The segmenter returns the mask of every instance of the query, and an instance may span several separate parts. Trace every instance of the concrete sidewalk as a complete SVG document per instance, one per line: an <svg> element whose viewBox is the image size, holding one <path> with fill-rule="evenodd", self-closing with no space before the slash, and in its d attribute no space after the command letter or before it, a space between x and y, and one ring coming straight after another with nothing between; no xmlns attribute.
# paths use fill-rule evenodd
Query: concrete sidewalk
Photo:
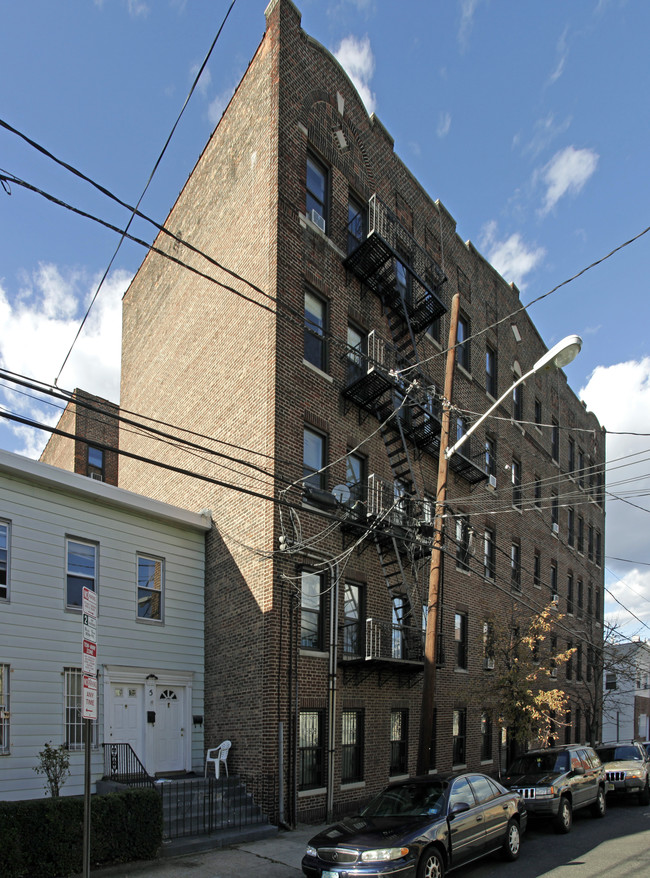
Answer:
<svg viewBox="0 0 650 878"><path fill-rule="evenodd" d="M267 878L296 878L302 874L301 863L307 841L324 827L300 825L293 831L280 831L274 837L241 844L227 848L220 848L172 857L166 857L153 861L137 862L91 870L93 878L185 878L240 878L262 874Z"/></svg>

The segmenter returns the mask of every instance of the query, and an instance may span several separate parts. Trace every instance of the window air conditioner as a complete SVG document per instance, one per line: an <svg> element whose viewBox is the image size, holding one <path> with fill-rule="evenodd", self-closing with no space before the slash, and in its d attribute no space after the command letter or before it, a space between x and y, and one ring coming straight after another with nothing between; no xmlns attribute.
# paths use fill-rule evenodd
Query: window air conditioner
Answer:
<svg viewBox="0 0 650 878"><path fill-rule="evenodd" d="M557 678L557 668L551 668L549 672L550 677L553 678Z"/></svg>
<svg viewBox="0 0 650 878"><path fill-rule="evenodd" d="M552 533L557 536L559 533L559 525L557 522L553 522L552 525Z"/></svg>
<svg viewBox="0 0 650 878"><path fill-rule="evenodd" d="M326 226L325 219L319 214L317 210L312 209L310 213L309 218L313 224L314 224L325 234Z"/></svg>
<svg viewBox="0 0 650 878"><path fill-rule="evenodd" d="M551 601L552 606L556 609L559 605L559 595L557 594L552 594Z"/></svg>
<svg viewBox="0 0 650 878"><path fill-rule="evenodd" d="M486 487L488 489L493 491L496 490L497 483L496 476L490 474L488 477L488 481Z"/></svg>
<svg viewBox="0 0 650 878"><path fill-rule="evenodd" d="M91 479L97 480L99 481L103 481L103 477L101 474L96 472L92 472L90 475Z"/></svg>
<svg viewBox="0 0 650 878"><path fill-rule="evenodd" d="M485 668L489 670L494 670L495 666L495 659L493 658L486 658L485 661Z"/></svg>

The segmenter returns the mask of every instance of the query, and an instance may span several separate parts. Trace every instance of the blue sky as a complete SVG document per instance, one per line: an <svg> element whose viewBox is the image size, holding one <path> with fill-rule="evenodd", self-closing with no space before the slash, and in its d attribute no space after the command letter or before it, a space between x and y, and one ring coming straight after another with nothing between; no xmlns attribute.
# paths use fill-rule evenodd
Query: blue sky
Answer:
<svg viewBox="0 0 650 878"><path fill-rule="evenodd" d="M355 82L369 111L374 111L394 138L396 151L433 198L439 198L456 219L460 236L471 241L508 279L517 283L526 304L642 232L650 224L649 129L648 108L650 5L644 0L546 0L542 3L495 0L301 0L302 27L338 56ZM0 117L131 204L139 198L203 59L230 4L230 0L25 0L5 5L0 66ZM117 246L117 235L12 185L10 196L0 189L0 365L50 383L57 376L86 307ZM531 315L548 346L573 331L584 337L583 353L566 369L569 382L610 431L650 433L650 365L648 283L650 233L531 308ZM263 35L265 0L237 0L200 82L143 201L142 209L162 223ZM646 624L621 612L630 632L650 637L650 517L624 500L649 509L650 464L643 464L650 437L609 436L610 490L625 499L609 501L606 547L609 589ZM122 247L58 384L119 398L119 299L145 252L130 242ZM5 130L0 130L0 169L122 227L129 216ZM44 436L0 423L0 447L36 456ZM0 382L0 405L55 421L58 412L11 393ZM136 223L132 230L151 241L151 231Z"/></svg>

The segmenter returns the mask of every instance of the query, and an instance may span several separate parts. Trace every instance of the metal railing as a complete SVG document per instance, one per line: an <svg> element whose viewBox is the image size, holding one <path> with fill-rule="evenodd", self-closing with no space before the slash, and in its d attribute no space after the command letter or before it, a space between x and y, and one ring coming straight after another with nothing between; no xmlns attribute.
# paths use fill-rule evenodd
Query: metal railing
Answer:
<svg viewBox="0 0 650 878"><path fill-rule="evenodd" d="M104 776L112 781L138 787L153 786L155 781L148 773L129 743L103 743L104 757Z"/></svg>
<svg viewBox="0 0 650 878"><path fill-rule="evenodd" d="M369 617L366 621L366 630L365 647L366 659L389 659L415 661L423 661L424 655L424 633L421 628L377 620Z"/></svg>
<svg viewBox="0 0 650 878"><path fill-rule="evenodd" d="M155 783L162 799L165 839L207 835L221 831L237 831L243 828L270 822L259 803L263 802L268 811L269 804L277 802L277 776L270 774L247 779L245 785L240 778L234 777L217 779L213 777L162 781Z"/></svg>

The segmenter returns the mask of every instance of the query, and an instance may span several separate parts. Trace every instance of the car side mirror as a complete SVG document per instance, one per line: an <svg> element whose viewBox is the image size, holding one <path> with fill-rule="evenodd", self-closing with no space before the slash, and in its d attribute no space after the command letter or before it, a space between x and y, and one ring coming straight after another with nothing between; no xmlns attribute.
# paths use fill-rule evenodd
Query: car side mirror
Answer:
<svg viewBox="0 0 650 878"><path fill-rule="evenodd" d="M572 774L575 776L582 776L585 774L585 770L583 766L578 766L572 770Z"/></svg>
<svg viewBox="0 0 650 878"><path fill-rule="evenodd" d="M449 811L448 817L452 819L459 814L466 812L470 810L470 805L466 802L462 801L454 804Z"/></svg>

